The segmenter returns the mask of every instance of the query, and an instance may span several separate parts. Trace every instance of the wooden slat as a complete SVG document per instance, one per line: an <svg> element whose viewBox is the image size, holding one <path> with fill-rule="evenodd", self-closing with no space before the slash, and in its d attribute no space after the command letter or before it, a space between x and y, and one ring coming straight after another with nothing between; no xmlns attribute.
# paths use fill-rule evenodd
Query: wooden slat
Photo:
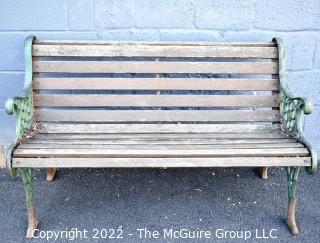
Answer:
<svg viewBox="0 0 320 243"><path fill-rule="evenodd" d="M191 46L233 46L256 47L275 47L277 43L273 42L234 42L236 43L228 42L220 43L200 41L201 42L181 41L165 41L157 42L151 41L147 42L139 41L132 41L128 42L122 41L106 41L98 40L100 41L88 40L35 40L33 43L37 45L113 45L143 45L160 46L164 45Z"/></svg>
<svg viewBox="0 0 320 243"><path fill-rule="evenodd" d="M36 107L103 107L114 106L118 107L122 106L127 107L131 106L140 107L279 107L279 96L275 95L271 96L243 95L116 95L72 94L64 95L34 94L34 103Z"/></svg>
<svg viewBox="0 0 320 243"><path fill-rule="evenodd" d="M249 167L282 166L311 166L311 158L307 157L235 157L213 158L200 158L202 157L194 158L68 158L62 157L60 158L13 158L12 166L17 168L21 167L42 168L48 168L52 167L63 168L137 168L153 167L155 168L184 167Z"/></svg>
<svg viewBox="0 0 320 243"><path fill-rule="evenodd" d="M157 110L156 112L153 110L35 110L35 117L37 121L55 121L78 122L155 122L159 122L163 121L172 122L200 121L205 122L227 122L254 121L279 121L279 112L274 110L272 111L238 111L216 110L187 110L189 111L181 110Z"/></svg>
<svg viewBox="0 0 320 243"><path fill-rule="evenodd" d="M276 47L265 47L221 46L200 46L195 47L191 45L155 45L133 44L96 45L67 45L63 44L55 45L39 45L35 44L33 47L33 56L65 56L80 57L78 56L87 57L106 57L104 56L113 57L224 57L247 58L277 58L278 54Z"/></svg>
<svg viewBox="0 0 320 243"><path fill-rule="evenodd" d="M278 79L263 79L259 80L255 79L239 79L201 78L56 78L34 77L33 84L34 89L49 89L62 90L66 89L77 90L240 90L271 91L278 91L278 85L279 83Z"/></svg>
<svg viewBox="0 0 320 243"><path fill-rule="evenodd" d="M144 134L145 133L265 133L276 132L281 133L279 125L263 124L78 124L56 123L49 123L43 122L40 127L40 133L112 133L141 133L142 130Z"/></svg>
<svg viewBox="0 0 320 243"><path fill-rule="evenodd" d="M241 73L264 74L276 74L278 71L278 62L172 62L136 61L33 61L33 72L50 72L73 73Z"/></svg>
<svg viewBox="0 0 320 243"><path fill-rule="evenodd" d="M281 148L303 148L304 146L299 143L272 143L266 144L262 143L252 144L213 144L208 141L201 141L200 143L196 141L186 141L190 143L185 143L183 140L178 144L176 140L175 143L170 143L164 140L163 143L158 142L154 142L136 143L130 145L121 143L122 144L115 144L111 143L107 144L75 144L72 140L68 143L56 141L49 143L26 143L19 145L19 149L54 149L101 149L105 148L110 149L125 149L129 147L132 149L155 149L166 149L172 147L180 149L224 149L228 148L239 149L255 149L262 148L260 149L268 148L272 148L276 149Z"/></svg>
<svg viewBox="0 0 320 243"><path fill-rule="evenodd" d="M129 139L111 139L107 140L99 139L94 140L92 139L64 139L44 139L46 138L41 139L33 138L26 141L26 144L59 144L65 145L69 144L86 145L102 145L121 144L125 145L138 144L184 144L212 144L217 146L246 145L250 146L254 146L258 144L265 144L271 146L275 144L288 144L288 148L292 145L296 146L301 145L293 139L208 139L210 138L202 139L171 139L163 140L135 139L137 140Z"/></svg>
<svg viewBox="0 0 320 243"><path fill-rule="evenodd" d="M13 158L12 166L17 168L21 167L42 168L48 168L52 167L63 168L137 168L153 167L155 168L184 167L253 167L276 166L311 166L311 159L308 157L242 157L208 158L131 158L62 158Z"/></svg>
<svg viewBox="0 0 320 243"><path fill-rule="evenodd" d="M221 140L230 139L252 139L250 138L259 139L285 139L289 138L288 136L279 132L258 133L211 133L206 133L202 134L196 133L191 134L187 133L171 133L167 134L149 133L146 134L141 131L137 134L92 134L94 133L86 134L81 133L77 134L70 133L54 134L39 134L35 135L35 138L54 139L67 139L71 140L76 139L111 140L150 140L148 141L154 140L156 141L161 140L165 140L172 139L170 140L187 139L223 139Z"/></svg>
<svg viewBox="0 0 320 243"><path fill-rule="evenodd" d="M211 149L180 149L173 147L165 147L163 146L159 149L132 149L130 145L123 148L115 149L102 148L104 149L69 149L65 148L61 149L58 148L54 149L43 149L39 148L35 149L22 149L18 148L14 150L13 157L86 157L106 157L110 158L115 157L138 158L172 158L177 157L181 158L190 157L248 157L261 156L259 157L270 156L272 157L277 156L283 157L292 156L308 156L310 152L305 148L288 148L268 149Z"/></svg>

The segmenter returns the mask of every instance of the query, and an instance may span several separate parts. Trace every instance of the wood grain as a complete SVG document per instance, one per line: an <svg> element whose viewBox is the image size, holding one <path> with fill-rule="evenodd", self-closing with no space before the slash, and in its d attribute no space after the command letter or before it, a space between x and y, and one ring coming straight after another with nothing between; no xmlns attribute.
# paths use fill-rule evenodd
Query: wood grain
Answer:
<svg viewBox="0 0 320 243"><path fill-rule="evenodd" d="M225 110L180 110L157 110L156 112L152 110L35 110L35 119L40 122L45 121L54 121L58 122L62 121L71 122L116 122L164 122L162 121L171 122L194 122L198 121L207 122L246 122L253 121L257 122L259 121L264 122L279 121L279 111L243 111L231 110L233 111Z"/></svg>
<svg viewBox="0 0 320 243"><path fill-rule="evenodd" d="M142 132L146 134L147 133L193 133L191 134L198 133L247 133L273 133L275 132L281 134L280 126L276 124L232 124L228 123L222 124L96 124L92 123L78 124L58 123L42 122L39 131L41 133L97 133L101 134L126 133L133 133L138 134Z"/></svg>
<svg viewBox="0 0 320 243"><path fill-rule="evenodd" d="M305 148L284 148L272 149L268 148L258 149L216 149L212 148L202 149L185 149L183 148L179 149L173 146L162 146L159 148L148 149L143 147L134 149L130 145L119 148L112 148L90 149L86 148L80 149L65 148L43 149L44 148L28 149L18 148L13 152L14 157L79 157L94 157L98 158L102 157L111 158L121 157L130 158L168 158L213 157L254 157L275 156L279 157L298 156L309 156L309 151Z"/></svg>
<svg viewBox="0 0 320 243"><path fill-rule="evenodd" d="M279 107L280 98L276 95L270 96L242 95L155 95L116 95L74 94L60 95L56 94L54 95L46 94L34 94L34 103L35 107L109 107L107 106L115 107L131 107L129 106L138 107Z"/></svg>
<svg viewBox="0 0 320 243"><path fill-rule="evenodd" d="M63 56L80 57L78 56L87 57L218 57L251 58L278 58L278 53L276 47L227 46L215 46L211 45L203 46L199 45L195 49L193 45L157 45L135 44L127 44L102 45L68 45L64 44L54 45L33 45L33 56Z"/></svg>
<svg viewBox="0 0 320 243"><path fill-rule="evenodd" d="M142 90L239 90L274 91L278 91L279 79L240 79L204 78L60 78L62 77L56 78L34 77L33 84L34 89L63 90Z"/></svg>
<svg viewBox="0 0 320 243"><path fill-rule="evenodd" d="M278 73L278 62L173 62L135 61L39 61L37 60L33 62L33 71L37 73L40 72L45 72L52 73L50 72L65 73L231 73L271 74Z"/></svg>
<svg viewBox="0 0 320 243"><path fill-rule="evenodd" d="M235 157L213 158L204 158L200 157L196 158L66 158L60 157L62 158L13 158L13 167L17 168L21 167L48 168L52 167L63 168L141 168L145 168L149 167L153 168L186 167L262 167L269 166L267 167L275 166L311 166L311 159L306 157Z"/></svg>

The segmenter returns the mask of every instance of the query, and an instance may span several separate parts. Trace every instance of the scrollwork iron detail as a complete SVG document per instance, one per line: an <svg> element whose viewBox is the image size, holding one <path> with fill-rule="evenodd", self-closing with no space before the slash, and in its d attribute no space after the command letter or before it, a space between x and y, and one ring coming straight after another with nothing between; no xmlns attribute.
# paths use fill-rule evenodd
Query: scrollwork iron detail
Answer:
<svg viewBox="0 0 320 243"><path fill-rule="evenodd" d="M32 96L32 44L35 38L34 36L28 36L25 42L25 54L24 52L25 60L25 75L24 92L22 96L8 98L5 105L6 111L9 115L14 115L16 119L16 137L12 144L8 148L6 155L7 168L12 175L16 174L14 169L13 171L11 164L12 154L14 149L19 143L22 139L27 138L33 135L37 129L34 129L36 126L34 122L34 110Z"/></svg>
<svg viewBox="0 0 320 243"><path fill-rule="evenodd" d="M307 172L314 174L317 169L317 158L316 153L309 142L305 139L303 132L303 114L310 114L313 108L311 102L307 98L301 97L296 97L292 94L287 85L286 78L284 47L281 39L277 38L273 40L277 43L279 55L279 68L280 90L280 109L281 125L284 132L285 133L293 137L305 145L308 150L309 150L311 158L311 166L306 167Z"/></svg>

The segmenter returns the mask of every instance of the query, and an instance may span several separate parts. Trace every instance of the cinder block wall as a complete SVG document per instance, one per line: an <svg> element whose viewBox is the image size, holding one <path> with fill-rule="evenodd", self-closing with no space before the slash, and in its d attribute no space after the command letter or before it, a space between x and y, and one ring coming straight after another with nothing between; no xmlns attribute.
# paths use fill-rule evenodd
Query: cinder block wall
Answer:
<svg viewBox="0 0 320 243"><path fill-rule="evenodd" d="M0 0L0 143L8 143L14 135L15 121L4 112L4 103L7 97L13 95L19 95L23 86L23 42L26 35L34 34L40 39L92 39L115 40L145 40L149 41L168 40L221 42L226 41L269 41L275 36L283 38L286 49L288 78L290 88L300 96L310 96L314 104L314 113L306 117L305 128L307 137L312 141L317 151L320 152L320 8L320 0L151 0L58 0L52 1L30 0L14 0L10 1Z"/></svg>

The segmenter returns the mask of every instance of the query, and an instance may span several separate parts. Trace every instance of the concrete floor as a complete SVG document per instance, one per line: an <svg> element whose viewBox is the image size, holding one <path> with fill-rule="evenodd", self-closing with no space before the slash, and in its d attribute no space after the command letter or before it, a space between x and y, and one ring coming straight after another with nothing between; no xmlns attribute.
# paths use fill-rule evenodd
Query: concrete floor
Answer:
<svg viewBox="0 0 320 243"><path fill-rule="evenodd" d="M216 169L100 169L67 169L59 170L56 180L52 182L46 182L44 170L37 170L35 174L35 195L40 222L40 229L44 232L48 231L69 230L74 227L80 230L87 230L88 239L79 240L79 238L73 242L185 242L187 240L164 238L163 229L176 229L183 228L191 230L207 230L213 232L210 239L192 239L186 242L299 242L320 243L320 176L310 176L303 170L301 174L297 192L298 202L298 221L300 226L301 234L297 236L292 236L283 222L287 208L287 188L286 175L284 169L272 169L268 180L261 180L258 176L255 169L250 168ZM26 219L25 201L23 185L20 177L12 179L5 171L0 171L0 242L6 243L17 242L25 242L24 236L27 224ZM118 229L118 225L123 227L123 239L111 240L92 238L97 229L103 234L105 229ZM217 233L229 231L246 231L251 233L251 239L231 239L231 235L227 234L228 238L222 239L220 234L215 234L217 229L223 229ZM139 228L157 231L161 234L158 239L149 240L139 236ZM260 237L264 228L267 234L272 229L276 239L254 239L256 228ZM27 242L72 242L63 238L59 237L56 241L52 239L49 241L37 239Z"/></svg>

